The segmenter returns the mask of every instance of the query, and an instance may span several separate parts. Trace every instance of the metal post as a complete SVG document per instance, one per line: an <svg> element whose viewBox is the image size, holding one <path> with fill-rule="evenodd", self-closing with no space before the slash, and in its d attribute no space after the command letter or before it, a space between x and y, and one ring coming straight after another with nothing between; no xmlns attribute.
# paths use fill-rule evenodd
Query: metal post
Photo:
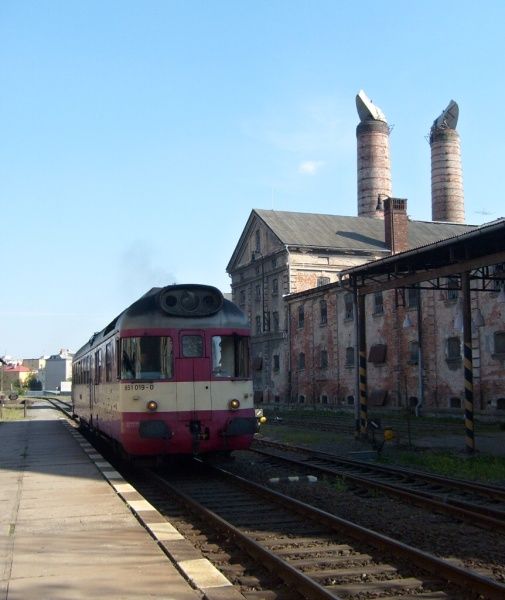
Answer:
<svg viewBox="0 0 505 600"><path fill-rule="evenodd" d="M358 293L358 313L359 355L359 391L360 413L360 433L362 436L366 436L367 426L367 373L366 350L366 325L365 302L365 296Z"/></svg>
<svg viewBox="0 0 505 600"><path fill-rule="evenodd" d="M474 421L473 373L471 314L470 281L469 272L465 272L461 274L461 283L463 302L463 327L464 349L465 408L465 416L466 450L470 453L475 452Z"/></svg>

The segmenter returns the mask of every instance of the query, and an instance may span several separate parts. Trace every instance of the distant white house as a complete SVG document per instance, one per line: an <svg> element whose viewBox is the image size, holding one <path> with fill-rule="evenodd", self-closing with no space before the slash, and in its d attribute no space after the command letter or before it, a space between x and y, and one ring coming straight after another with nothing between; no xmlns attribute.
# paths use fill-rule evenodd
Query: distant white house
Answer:
<svg viewBox="0 0 505 600"><path fill-rule="evenodd" d="M62 387L67 389L68 385L63 387L62 384L71 378L72 372L72 360L73 354L68 351L62 349L59 354L52 355L46 360L45 367L45 382L44 389L51 391L62 390Z"/></svg>

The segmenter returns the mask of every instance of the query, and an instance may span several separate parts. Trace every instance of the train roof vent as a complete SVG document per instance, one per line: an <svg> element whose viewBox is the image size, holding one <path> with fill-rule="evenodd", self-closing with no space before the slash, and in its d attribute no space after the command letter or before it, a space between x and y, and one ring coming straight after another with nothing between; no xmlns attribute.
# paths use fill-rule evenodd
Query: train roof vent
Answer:
<svg viewBox="0 0 505 600"><path fill-rule="evenodd" d="M169 286L161 290L159 294L159 304L162 310L168 314L173 316L186 317L200 317L212 315L219 311L223 305L223 295L216 287L194 284L188 285L183 285Z"/></svg>

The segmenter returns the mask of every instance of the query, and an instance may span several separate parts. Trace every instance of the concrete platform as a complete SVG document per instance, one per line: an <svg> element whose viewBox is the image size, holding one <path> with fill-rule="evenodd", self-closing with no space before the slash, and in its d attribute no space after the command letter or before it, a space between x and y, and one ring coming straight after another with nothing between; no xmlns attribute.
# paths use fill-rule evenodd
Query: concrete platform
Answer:
<svg viewBox="0 0 505 600"><path fill-rule="evenodd" d="M237 598L237 592L226 579L193 549L180 534L131 487L59 414L42 403L30 409L27 420L0 423L0 600L145 600L149 599L184 600L219 597ZM144 521L142 514L147 518L146 529L138 521Z"/></svg>

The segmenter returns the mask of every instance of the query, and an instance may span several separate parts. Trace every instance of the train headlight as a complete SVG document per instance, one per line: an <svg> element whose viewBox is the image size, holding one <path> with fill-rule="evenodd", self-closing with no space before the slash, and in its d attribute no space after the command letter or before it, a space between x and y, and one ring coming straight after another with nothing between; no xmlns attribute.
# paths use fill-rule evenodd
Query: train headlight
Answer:
<svg viewBox="0 0 505 600"><path fill-rule="evenodd" d="M229 408L232 410L236 410L240 407L240 403L238 399L231 399L229 403Z"/></svg>
<svg viewBox="0 0 505 600"><path fill-rule="evenodd" d="M147 410L153 412L157 410L158 406L157 402L153 400L152 400L148 402L146 406Z"/></svg>

